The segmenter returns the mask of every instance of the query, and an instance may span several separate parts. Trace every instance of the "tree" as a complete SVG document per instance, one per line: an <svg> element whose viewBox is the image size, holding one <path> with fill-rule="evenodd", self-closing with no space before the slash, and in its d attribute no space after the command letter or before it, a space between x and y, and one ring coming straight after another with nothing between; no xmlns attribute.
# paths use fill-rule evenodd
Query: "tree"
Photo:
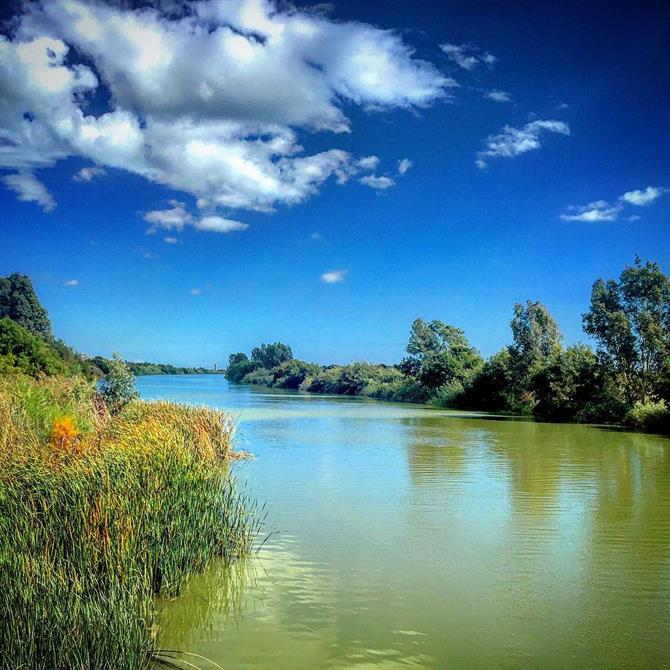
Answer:
<svg viewBox="0 0 670 670"><path fill-rule="evenodd" d="M638 401L643 403L656 400L665 393L670 354L670 279L662 273L658 265L652 262L644 263L637 257L634 266L627 266L622 272L618 281L598 279L592 287L590 310L583 316L584 330L596 340L601 361L616 378L629 402Z"/></svg>
<svg viewBox="0 0 670 670"><path fill-rule="evenodd" d="M436 389L447 384L463 384L482 366L482 360L477 350L470 345L463 331L455 327L436 320L426 323L422 318L416 318L412 325L406 352L410 355L401 362L400 369L406 374L416 378L420 384L430 389Z"/></svg>
<svg viewBox="0 0 670 670"><path fill-rule="evenodd" d="M131 371L119 354L114 353L113 358L109 363L109 370L101 383L100 393L108 408L113 414L120 412L127 403L140 396L135 388L135 378Z"/></svg>
<svg viewBox="0 0 670 670"><path fill-rule="evenodd" d="M13 320L5 317L0 319L0 373L21 373L35 377L43 375L67 374L71 372L66 364L45 340L35 335Z"/></svg>
<svg viewBox="0 0 670 670"><path fill-rule="evenodd" d="M251 353L251 361L258 366L268 369L276 368L280 364L293 358L292 351L288 345L278 342L271 344L263 344L253 349Z"/></svg>
<svg viewBox="0 0 670 670"><path fill-rule="evenodd" d="M28 276L18 273L14 273L0 279L0 318L7 317L18 323L32 333L48 340L52 337L51 326L46 309L41 305Z"/></svg>
<svg viewBox="0 0 670 670"><path fill-rule="evenodd" d="M255 369L257 366L249 360L248 356L244 352L229 354L229 364L225 371L225 375L228 380L236 383L241 382L244 377Z"/></svg>
<svg viewBox="0 0 670 670"><path fill-rule="evenodd" d="M511 323L513 342L509 349L510 358L509 362L513 387L518 400L524 401L531 392L532 379L561 349L561 337L557 324L545 306L539 301L534 302L529 300L523 305L518 303L514 305L514 314Z"/></svg>

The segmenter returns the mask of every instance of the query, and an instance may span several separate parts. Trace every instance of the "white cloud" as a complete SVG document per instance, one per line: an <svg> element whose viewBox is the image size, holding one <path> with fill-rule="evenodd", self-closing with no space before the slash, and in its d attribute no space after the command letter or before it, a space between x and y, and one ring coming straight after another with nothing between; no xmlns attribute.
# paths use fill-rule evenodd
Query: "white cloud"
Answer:
<svg viewBox="0 0 670 670"><path fill-rule="evenodd" d="M499 134L489 136L485 141L485 148L478 152L475 164L481 169L485 169L487 165L487 159L503 157L514 157L542 147L540 137L545 132L551 132L566 135L570 134L569 125L563 122L552 120L537 120L527 124L521 128L516 128L506 125Z"/></svg>
<svg viewBox="0 0 670 670"><path fill-rule="evenodd" d="M511 102L512 98L510 93L505 91L499 90L491 90L484 93L484 97L499 103L506 103Z"/></svg>
<svg viewBox="0 0 670 670"><path fill-rule="evenodd" d="M398 162L398 173L403 176L413 165L412 161L406 158L403 159Z"/></svg>
<svg viewBox="0 0 670 670"><path fill-rule="evenodd" d="M648 186L645 190L633 190L625 193L619 198L622 200L630 204L637 206L645 206L653 202L667 192L666 188Z"/></svg>
<svg viewBox="0 0 670 670"><path fill-rule="evenodd" d="M106 170L103 168L94 166L81 168L78 173L73 176L73 180L79 182L91 182L94 178L106 175Z"/></svg>
<svg viewBox="0 0 670 670"><path fill-rule="evenodd" d="M168 244L177 244L178 242L178 238L172 236L168 236L164 238L164 242Z"/></svg>
<svg viewBox="0 0 670 670"><path fill-rule="evenodd" d="M472 71L481 63L492 66L496 63L498 59L488 52L483 52L477 47L473 45L444 43L439 46L450 60L455 63L460 67L468 71Z"/></svg>
<svg viewBox="0 0 670 670"><path fill-rule="evenodd" d="M598 200L583 206L572 206L568 207L566 212L562 214L560 218L565 221L599 222L604 221L613 221L617 219L621 210L621 205L613 205L604 200Z"/></svg>
<svg viewBox="0 0 670 670"><path fill-rule="evenodd" d="M300 203L315 193L331 176L343 183L364 166L347 152L334 148L307 156L299 141L300 131L349 132L351 123L344 108L352 103L371 110L416 109L449 97L449 89L457 84L419 57L397 32L358 22L334 22L324 15L265 0L214 1L202 0L188 3L188 11L178 3L165 3L166 10L148 6L134 9L125 4L75 0L41 0L23 4L12 38L0 36L0 88L4 95L0 111L0 167L29 171L50 166L71 155L93 161L99 168L120 168L195 197L204 209L241 208L270 211L278 205ZM111 103L95 116L88 103L92 96Z"/></svg>
<svg viewBox="0 0 670 670"><path fill-rule="evenodd" d="M79 280L75 279L71 279L64 282L64 285L68 287L75 287L79 285Z"/></svg>
<svg viewBox="0 0 670 670"><path fill-rule="evenodd" d="M214 215L209 215L201 218L194 223L195 228L199 230L223 233L227 233L235 231L241 231L247 229L249 225L238 221L224 218Z"/></svg>
<svg viewBox="0 0 670 670"><path fill-rule="evenodd" d="M359 182L371 188L378 190L384 190L389 188L395 184L394 180L392 178L385 176L368 175L360 178Z"/></svg>
<svg viewBox="0 0 670 670"><path fill-rule="evenodd" d="M26 171L19 171L21 172L6 175L1 178L6 187L16 193L19 200L27 202L35 202L42 207L43 211L50 212L56 207L56 203L52 196L45 186L38 180L32 172Z"/></svg>
<svg viewBox="0 0 670 670"><path fill-rule="evenodd" d="M376 169L378 165L380 160L377 156L372 155L370 156L364 157L358 160L357 163L360 168L372 170Z"/></svg>
<svg viewBox="0 0 670 670"><path fill-rule="evenodd" d="M337 283L341 283L344 279L348 271L349 270L344 269L339 270L334 270L326 272L321 275L321 281L328 284Z"/></svg>
<svg viewBox="0 0 670 670"><path fill-rule="evenodd" d="M193 288L190 290L190 294L194 296L198 296L202 294L202 289L200 288Z"/></svg>

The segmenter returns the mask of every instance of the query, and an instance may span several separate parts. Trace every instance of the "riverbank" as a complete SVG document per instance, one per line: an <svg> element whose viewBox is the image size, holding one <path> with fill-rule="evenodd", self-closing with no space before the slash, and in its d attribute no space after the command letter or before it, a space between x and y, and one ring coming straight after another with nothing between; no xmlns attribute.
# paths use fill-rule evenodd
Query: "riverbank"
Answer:
<svg viewBox="0 0 670 670"><path fill-rule="evenodd" d="M159 593L177 595L188 576L204 568L216 556L229 563L249 550L254 531L251 503L237 492L230 470L234 424L228 415L213 409L182 406L173 403L132 401L117 415L110 415L91 384L79 378L52 377L37 381L19 376L2 377L0 388L0 614L0 667L127 669L145 668L162 657L154 625L154 596Z"/></svg>

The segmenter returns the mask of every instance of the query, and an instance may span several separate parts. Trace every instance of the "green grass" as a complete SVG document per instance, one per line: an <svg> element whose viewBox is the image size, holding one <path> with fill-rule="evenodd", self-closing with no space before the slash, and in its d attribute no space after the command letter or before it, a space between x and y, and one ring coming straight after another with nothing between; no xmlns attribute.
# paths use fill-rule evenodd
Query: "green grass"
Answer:
<svg viewBox="0 0 670 670"><path fill-rule="evenodd" d="M78 380L51 378L41 382L18 378L0 378L0 633L0 668L51 669L133 669L149 667L157 658L154 619L154 596L158 593L177 594L186 578L219 555L229 562L248 551L255 531L252 504L237 492L229 470L233 424L220 412L165 403L132 402L119 416L110 417L90 386ZM72 434L54 436L53 425L71 418Z"/></svg>

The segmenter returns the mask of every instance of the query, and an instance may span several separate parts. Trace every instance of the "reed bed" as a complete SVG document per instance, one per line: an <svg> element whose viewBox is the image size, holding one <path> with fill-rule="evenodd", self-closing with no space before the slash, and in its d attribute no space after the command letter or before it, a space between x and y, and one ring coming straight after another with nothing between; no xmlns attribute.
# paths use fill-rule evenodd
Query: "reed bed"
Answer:
<svg viewBox="0 0 670 670"><path fill-rule="evenodd" d="M1 378L0 383L0 668L135 670L166 662L156 647L154 595L177 595L185 579L218 555L230 562L248 551L255 532L253 505L237 491L229 470L233 424L221 411L162 403L131 402L118 416L110 416L92 387L81 380L50 378L38 382L22 378Z"/></svg>

